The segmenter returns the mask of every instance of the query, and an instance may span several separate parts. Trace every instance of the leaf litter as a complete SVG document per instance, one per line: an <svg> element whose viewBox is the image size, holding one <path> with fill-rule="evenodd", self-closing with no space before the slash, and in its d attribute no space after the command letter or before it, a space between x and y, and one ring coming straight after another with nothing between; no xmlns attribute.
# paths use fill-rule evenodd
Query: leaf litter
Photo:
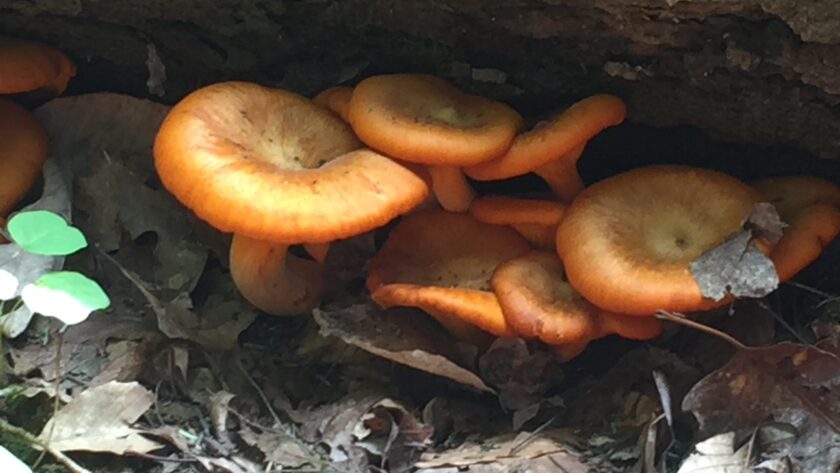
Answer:
<svg viewBox="0 0 840 473"><path fill-rule="evenodd" d="M778 301L759 298L753 306L742 302L700 319L758 347L745 352L705 335L690 338L670 328L657 342L645 344L607 339L596 342L579 358L561 366L543 345L529 340L501 340L482 348L459 343L421 312L405 309L381 311L363 297L364 265L375 248L373 233L334 244L327 261L331 280L328 301L312 318L262 318L237 295L225 267L226 238L195 219L159 186L151 157L151 142L169 107L115 94L95 94L55 100L36 112L49 131L53 147L40 208L63 209L94 245L66 263L103 281L114 305L56 338L54 323L37 318L3 326L7 336L18 335L8 348L19 393L34 400L58 395L64 405L42 430L52 429L52 445L65 449L139 455L142 466L133 471L219 471L224 472L309 471L416 471L425 473L527 471L690 473L701 468L737 472L817 471L837 465L838 345L809 346L775 342L789 332L774 333ZM738 235L696 261L695 275L709 296L736 295L761 298L779 284L766 258L747 243L754 237L777 239L783 227L773 209L758 205ZM39 266L59 269L64 262L53 260ZM0 396L0 411L10 407ZM120 405L124 410L101 416Z"/></svg>

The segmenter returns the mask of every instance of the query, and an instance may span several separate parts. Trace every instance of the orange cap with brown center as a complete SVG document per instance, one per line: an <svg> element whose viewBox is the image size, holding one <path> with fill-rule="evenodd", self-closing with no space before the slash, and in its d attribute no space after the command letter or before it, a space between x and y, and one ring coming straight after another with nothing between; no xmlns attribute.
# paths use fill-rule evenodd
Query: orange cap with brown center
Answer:
<svg viewBox="0 0 840 473"><path fill-rule="evenodd" d="M370 150L358 150L361 145L347 124L328 111L293 93L242 82L227 82L209 86L194 92L173 107L163 123L155 140L155 164L165 187L201 218L222 231L239 233L257 240L291 243L321 243L356 235L383 225L395 217L414 208L428 195L428 186L417 175L390 159Z"/></svg>
<svg viewBox="0 0 840 473"><path fill-rule="evenodd" d="M49 46L35 42L6 37L0 37L0 94L16 94L45 89L56 95L61 94L66 88L68 82L76 73L75 65L65 54L58 50Z"/></svg>
<svg viewBox="0 0 840 473"><path fill-rule="evenodd" d="M5 99L0 99L0 217L4 217L25 194L38 178L48 155L48 140L46 132L42 126L29 111L13 102Z"/></svg>
<svg viewBox="0 0 840 473"><path fill-rule="evenodd" d="M423 309L455 333L466 323L498 336L515 336L503 316L496 297L490 290L490 277L497 266L504 261L522 254L530 249L528 244L520 235L510 228L478 222L465 214L434 210L416 212L407 217L396 226L380 250L370 262L367 284L374 300L382 307L411 306Z"/></svg>
<svg viewBox="0 0 840 473"><path fill-rule="evenodd" d="M704 297L690 270L690 263L708 250L724 242L726 238L741 229L741 223L756 202L762 198L758 191L733 177L714 171L681 166L649 166L614 176L591 186L578 195L567 210L557 232L557 251L565 266L569 281L587 299L601 308L623 314L651 316L658 310L689 311L708 309L720 304Z"/></svg>
<svg viewBox="0 0 840 473"><path fill-rule="evenodd" d="M430 75L414 74L394 74L371 77L360 82L355 88L350 102L349 113L350 122L361 140L373 148L398 159L425 164L462 166L493 159L500 156L508 150L521 122L519 114L506 105L481 97L464 93L445 80Z"/></svg>
<svg viewBox="0 0 840 473"><path fill-rule="evenodd" d="M517 198L505 196L483 196L472 201L469 212L475 219L487 223L511 226L523 235L531 244L540 249L553 250L555 246L556 230L566 210L566 205L552 200Z"/></svg>

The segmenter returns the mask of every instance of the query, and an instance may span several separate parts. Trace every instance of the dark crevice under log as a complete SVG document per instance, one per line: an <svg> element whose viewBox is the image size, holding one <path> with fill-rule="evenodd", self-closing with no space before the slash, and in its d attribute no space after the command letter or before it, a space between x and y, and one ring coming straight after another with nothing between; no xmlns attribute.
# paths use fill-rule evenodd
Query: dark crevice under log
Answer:
<svg viewBox="0 0 840 473"><path fill-rule="evenodd" d="M588 154L588 161L607 155L617 169L648 161L684 160L698 164L724 163L746 178L765 173L810 172L840 178L835 168L808 157L837 158L840 147L840 4L829 0L802 2L791 0L531 0L493 1L465 0L317 0L294 1L246 0L7 0L0 5L0 33L38 39L61 47L75 59L80 69L69 93L109 90L171 102L205 83L238 78L284 87L310 95L337 83L353 83L370 74L403 71L423 71L445 76L466 89L504 100L528 114L544 113L596 92L616 93L629 102L631 126L606 136ZM153 88L147 85L151 49L165 69L165 81ZM669 132L664 139L649 127L685 127L703 130ZM717 140L749 146L714 148L703 133ZM608 172L596 165L583 164L593 177ZM743 157L754 167L732 163Z"/></svg>

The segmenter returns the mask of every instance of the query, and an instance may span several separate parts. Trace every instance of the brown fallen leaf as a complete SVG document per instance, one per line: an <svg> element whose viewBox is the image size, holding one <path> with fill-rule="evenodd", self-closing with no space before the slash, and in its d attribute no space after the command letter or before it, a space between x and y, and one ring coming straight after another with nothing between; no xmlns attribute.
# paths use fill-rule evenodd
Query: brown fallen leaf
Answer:
<svg viewBox="0 0 840 473"><path fill-rule="evenodd" d="M410 471L420 454L428 448L433 431L431 427L423 424L403 406L388 398L379 401L373 406L369 410L356 425L353 430L356 444L380 459L379 468L394 473L404 473Z"/></svg>
<svg viewBox="0 0 840 473"><path fill-rule="evenodd" d="M743 429L753 429L769 421L791 425L798 434L785 452L803 465L805 471L834 471L840 467L840 449L829 447L840 445L840 390L837 383L840 378L840 359L835 354L813 347L784 342L770 347L740 349L725 366L698 382L683 400L683 409L692 412L700 424L701 431L707 435Z"/></svg>
<svg viewBox="0 0 840 473"><path fill-rule="evenodd" d="M400 308L384 312L369 302L363 304L355 304L344 307L332 306L313 310L313 316L324 336L334 336L349 344L386 359L439 376L447 378L480 391L495 392L473 372L455 362L457 355L446 333L439 327L428 321L426 317L416 311Z"/></svg>
<svg viewBox="0 0 840 473"><path fill-rule="evenodd" d="M244 424L239 431L239 435L245 443L260 450L263 454L266 462L270 462L276 466L292 469L301 469L307 465L322 468L325 462L322 458L311 451L308 447L298 440L291 437L285 432L267 430L259 432L255 429Z"/></svg>
<svg viewBox="0 0 840 473"><path fill-rule="evenodd" d="M736 297L763 297L777 288L779 284L779 279L773 262L750 243L753 237L751 231L745 230L731 237L720 245L704 253L690 264L690 269L704 296L719 301L729 293Z"/></svg>
<svg viewBox="0 0 840 473"><path fill-rule="evenodd" d="M83 451L108 452L120 455L128 453L146 453L161 448L162 445L141 435L141 431L131 426L153 404L154 394L135 382L123 383L113 381L87 390L77 396L68 404L59 410L45 425L39 437L42 442L48 442L53 449L61 451Z"/></svg>
<svg viewBox="0 0 840 473"><path fill-rule="evenodd" d="M507 434L486 439L480 442L469 442L443 452L429 452L422 455L420 460L415 465L418 469L418 473L439 473L451 471L463 471L468 467L470 472L507 472L511 471L585 473L591 471L584 461L579 458L574 446L580 442L568 432L561 430L548 430L539 433L521 432L517 434Z"/></svg>

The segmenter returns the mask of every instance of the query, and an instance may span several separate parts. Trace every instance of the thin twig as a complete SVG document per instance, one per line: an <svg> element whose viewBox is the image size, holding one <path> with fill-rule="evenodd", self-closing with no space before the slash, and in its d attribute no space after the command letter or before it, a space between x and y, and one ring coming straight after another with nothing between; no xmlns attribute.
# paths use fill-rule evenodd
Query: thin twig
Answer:
<svg viewBox="0 0 840 473"><path fill-rule="evenodd" d="M689 319L683 314L675 312L663 311L661 310L656 312L656 317L662 319L684 325L717 337L727 342L739 350L749 350L750 348L730 335L711 327Z"/></svg>
<svg viewBox="0 0 840 473"><path fill-rule="evenodd" d="M90 470L85 469L63 453L50 447L47 443L42 441L29 432L22 428L13 425L7 422L4 418L0 417L0 429L11 434L18 436L32 445L40 447L46 452L53 456L55 460L64 466L73 473L91 473Z"/></svg>
<svg viewBox="0 0 840 473"><path fill-rule="evenodd" d="M517 445L513 447L510 451L510 455L516 455L520 451L541 432L554 422L555 417L551 417L548 421L539 426Z"/></svg>

